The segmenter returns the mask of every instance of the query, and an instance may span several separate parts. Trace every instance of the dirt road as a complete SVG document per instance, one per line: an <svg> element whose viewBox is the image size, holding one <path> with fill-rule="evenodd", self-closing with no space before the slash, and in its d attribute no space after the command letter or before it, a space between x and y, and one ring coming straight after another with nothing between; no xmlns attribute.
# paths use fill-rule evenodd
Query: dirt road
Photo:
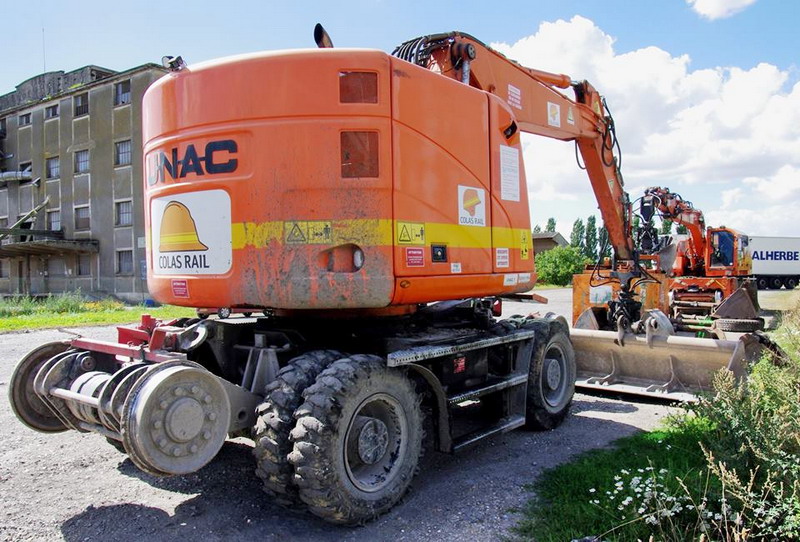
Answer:
<svg viewBox="0 0 800 542"><path fill-rule="evenodd" d="M215 461L197 473L183 477L157 478L142 473L101 437L70 432L51 435L33 433L16 420L6 400L10 375L16 361L36 345L70 336L54 330L0 336L0 540L145 540L152 541L189 540L296 540L327 541L496 540L506 535L518 518L513 510L522 506L531 495L522 485L533 482L539 473L586 450L607 445L616 438L653 427L668 411L664 405L626 402L577 394L570 418L556 431L541 433L517 431L495 438L457 457L430 452L424 457L413 489L404 502L383 517L361 528L341 528L328 525L306 514L286 510L272 503L261 491L253 470L250 441L243 439L228 441ZM528 305L512 312L546 312L565 302L566 289L550 295L550 305ZM113 327L76 330L86 336L109 340L116 338Z"/></svg>

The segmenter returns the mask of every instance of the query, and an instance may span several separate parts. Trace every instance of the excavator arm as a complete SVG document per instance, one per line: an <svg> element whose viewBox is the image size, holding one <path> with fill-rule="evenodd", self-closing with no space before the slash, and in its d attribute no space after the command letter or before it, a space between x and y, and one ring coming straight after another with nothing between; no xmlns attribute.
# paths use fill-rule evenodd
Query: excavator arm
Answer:
<svg viewBox="0 0 800 542"><path fill-rule="evenodd" d="M516 124L509 127L509 137L515 130L566 141L575 141L580 152L618 263L634 260L634 246L631 228L631 207L614 150L616 140L613 121L599 92L587 81L575 82L568 75L551 73L524 67L490 48L475 38L464 33L454 32L421 37L405 42L394 51L393 55L505 99L515 114ZM572 87L576 99L571 99L558 90Z"/></svg>

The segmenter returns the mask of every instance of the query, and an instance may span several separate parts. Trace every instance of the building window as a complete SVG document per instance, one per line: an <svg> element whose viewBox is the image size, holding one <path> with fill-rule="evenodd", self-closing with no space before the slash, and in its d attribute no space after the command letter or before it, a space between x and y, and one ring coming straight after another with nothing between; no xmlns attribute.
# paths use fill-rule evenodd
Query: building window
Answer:
<svg viewBox="0 0 800 542"><path fill-rule="evenodd" d="M4 217L0 218L0 228L8 228L8 219L7 217ZM0 245L9 243L10 241L10 236L7 236L1 239L0 240ZM6 260L0 260L0 262L4 261Z"/></svg>
<svg viewBox="0 0 800 542"><path fill-rule="evenodd" d="M59 157L51 157L46 160L46 179L54 179L60 177L60 166Z"/></svg>
<svg viewBox="0 0 800 542"><path fill-rule="evenodd" d="M23 171L24 172L33 170L32 169L32 162L23 162L19 163L19 171ZM30 182L28 181L22 181L25 182Z"/></svg>
<svg viewBox="0 0 800 542"><path fill-rule="evenodd" d="M19 115L19 123L18 121L19 126L23 126L30 125L31 123L31 113L27 113Z"/></svg>
<svg viewBox="0 0 800 542"><path fill-rule="evenodd" d="M116 209L116 217L115 226L128 226L132 225L132 201L121 201L115 203Z"/></svg>
<svg viewBox="0 0 800 542"><path fill-rule="evenodd" d="M0 118L0 132L5 133L7 128L6 127L6 118L2 118L1 120Z"/></svg>
<svg viewBox="0 0 800 542"><path fill-rule="evenodd" d="M116 106L128 104L131 102L131 89L130 80L128 80L115 84L114 89L114 105Z"/></svg>
<svg viewBox="0 0 800 542"><path fill-rule="evenodd" d="M74 169L75 173L89 173L89 150L83 150L81 151L76 151L74 155Z"/></svg>
<svg viewBox="0 0 800 542"><path fill-rule="evenodd" d="M45 110L45 119L50 119L55 118L59 116L59 106L58 104L54 104L54 105L46 107Z"/></svg>
<svg viewBox="0 0 800 542"><path fill-rule="evenodd" d="M84 93L74 97L74 116L77 117L89 114L89 100L88 93Z"/></svg>
<svg viewBox="0 0 800 542"><path fill-rule="evenodd" d="M122 275L129 275L133 274L133 250L122 250L117 252L117 274Z"/></svg>
<svg viewBox="0 0 800 542"><path fill-rule="evenodd" d="M53 231L57 231L61 230L61 221L60 210L52 210L48 211L46 217L47 229Z"/></svg>
<svg viewBox="0 0 800 542"><path fill-rule="evenodd" d="M126 140L115 143L115 166L122 166L131 164L131 140Z"/></svg>
<svg viewBox="0 0 800 542"><path fill-rule="evenodd" d="M88 205L83 207L76 207L74 211L75 219L75 230L88 230L90 227L90 211Z"/></svg>
<svg viewBox="0 0 800 542"><path fill-rule="evenodd" d="M9 278L9 260L7 259L4 259L0 260L0 278Z"/></svg>
<svg viewBox="0 0 800 542"><path fill-rule="evenodd" d="M77 258L77 276L91 276L91 256L88 254L79 254Z"/></svg>

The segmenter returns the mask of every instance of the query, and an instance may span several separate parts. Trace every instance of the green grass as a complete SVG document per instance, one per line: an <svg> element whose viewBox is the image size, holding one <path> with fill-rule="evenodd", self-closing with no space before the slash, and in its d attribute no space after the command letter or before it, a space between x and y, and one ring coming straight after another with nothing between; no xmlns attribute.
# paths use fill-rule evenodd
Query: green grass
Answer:
<svg viewBox="0 0 800 542"><path fill-rule="evenodd" d="M0 301L0 332L95 325L125 324L140 321L140 314L147 313L157 318L166 319L195 316L195 309L172 306L150 307L142 306L127 306L120 302L109 299L98 301L87 301L78 294L68 294L61 296L52 296L41 300L25 297Z"/></svg>
<svg viewBox="0 0 800 542"><path fill-rule="evenodd" d="M645 478L665 469L670 475L661 477L668 493L679 494L682 490L676 477L681 478L684 484L703 495L707 481L704 456L697 442L710 427L698 422L681 425L667 424L663 429L617 440L613 448L586 452L572 462L547 471L528 488L537 493L522 512L523 518L515 529L521 537L538 541L566 541L587 536L600 536L605 541L648 539L651 529L640 515L630 512L629 507L621 512L618 508L627 494L631 477ZM624 489L619 489L616 484L622 480ZM614 530L621 525L626 525L621 530Z"/></svg>

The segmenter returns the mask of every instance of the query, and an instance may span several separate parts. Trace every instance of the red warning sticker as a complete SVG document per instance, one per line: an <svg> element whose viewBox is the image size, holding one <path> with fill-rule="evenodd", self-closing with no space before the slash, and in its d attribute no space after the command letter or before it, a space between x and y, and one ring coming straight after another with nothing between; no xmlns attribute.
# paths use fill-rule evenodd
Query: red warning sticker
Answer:
<svg viewBox="0 0 800 542"><path fill-rule="evenodd" d="M406 263L406 267L424 267L425 264L424 259L424 248L409 247L405 247Z"/></svg>
<svg viewBox="0 0 800 542"><path fill-rule="evenodd" d="M189 298L189 291L188 284L186 280L171 280L171 287L173 296L179 298Z"/></svg>

